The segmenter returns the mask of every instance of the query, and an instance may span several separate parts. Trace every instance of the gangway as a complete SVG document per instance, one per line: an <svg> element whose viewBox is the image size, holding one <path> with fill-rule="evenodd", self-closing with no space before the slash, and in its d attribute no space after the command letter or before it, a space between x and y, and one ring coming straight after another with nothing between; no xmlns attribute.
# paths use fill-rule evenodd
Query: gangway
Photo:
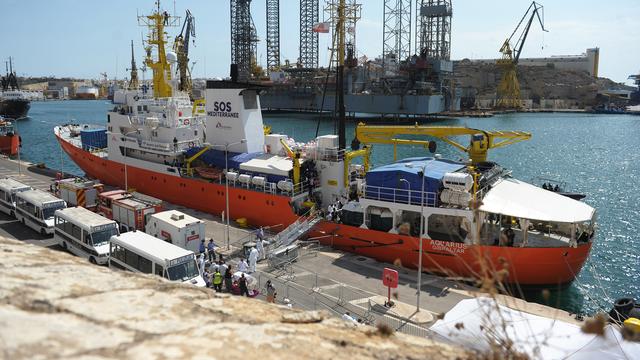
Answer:
<svg viewBox="0 0 640 360"><path fill-rule="evenodd" d="M293 276L292 265L298 258L300 253L299 249L300 247L297 241L309 232L322 218L312 213L309 217L300 218L278 234L270 238L269 250L267 254L267 258L270 270L281 272L281 275Z"/></svg>

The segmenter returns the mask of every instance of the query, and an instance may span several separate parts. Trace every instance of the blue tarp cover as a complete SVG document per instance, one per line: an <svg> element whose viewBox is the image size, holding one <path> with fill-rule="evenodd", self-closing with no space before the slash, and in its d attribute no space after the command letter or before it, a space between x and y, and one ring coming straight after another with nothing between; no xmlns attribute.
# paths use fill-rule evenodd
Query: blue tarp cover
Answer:
<svg viewBox="0 0 640 360"><path fill-rule="evenodd" d="M451 172L455 172L465 167L464 164L449 160L426 157L416 157L414 158L408 158L370 170L366 175L367 191L367 197L372 198L379 198L382 200L394 200L394 192L396 201L402 201L403 196L406 203L408 190L411 190L412 196L412 203L416 202L420 203L420 192L422 188L422 183L419 174L425 166L424 188L425 192L432 193L437 193L441 185L441 180L445 173ZM433 196L429 198L429 203L434 202L437 197ZM379 189L374 187L388 188L390 189ZM400 180L405 179L407 182Z"/></svg>
<svg viewBox="0 0 640 360"><path fill-rule="evenodd" d="M80 133L81 141L83 149L87 150L90 149L102 149L107 147L107 140L106 129L98 128L100 129L82 129Z"/></svg>
<svg viewBox="0 0 640 360"><path fill-rule="evenodd" d="M209 149L197 159L200 160L211 166L223 169L225 168L225 150ZM242 153L228 152L228 165L230 169L239 169L239 165L254 158L263 154L262 152L246 153ZM203 148L201 147L195 147L186 150L185 152L187 157L190 157L194 155Z"/></svg>

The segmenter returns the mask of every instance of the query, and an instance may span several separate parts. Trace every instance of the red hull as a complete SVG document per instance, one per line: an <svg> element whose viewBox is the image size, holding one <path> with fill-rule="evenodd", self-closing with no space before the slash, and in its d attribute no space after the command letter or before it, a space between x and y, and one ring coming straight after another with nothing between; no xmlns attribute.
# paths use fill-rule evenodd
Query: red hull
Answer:
<svg viewBox="0 0 640 360"><path fill-rule="evenodd" d="M424 239L423 248L423 270L433 273L464 278L480 278L484 274L479 259L486 259L484 268L492 269L487 274L492 274L494 270L508 269L507 283L516 283L522 285L534 286L567 284L574 280L589 255L591 243L581 244L576 248L565 247L561 248L526 248L470 245L429 239ZM323 243L343 250L356 253L390 263L401 263L404 267L418 268L419 243L417 238L327 222L323 222L316 227L312 236L318 236ZM330 233L335 236L327 237Z"/></svg>
<svg viewBox="0 0 640 360"><path fill-rule="evenodd" d="M12 156L18 154L19 144L19 138L18 134L14 134L13 136L9 136L5 135L0 137L0 152L7 155Z"/></svg>
<svg viewBox="0 0 640 360"><path fill-rule="evenodd" d="M132 166L127 166L128 186L140 192L172 203L212 214L221 214L225 209L225 186L199 179L193 179L167 175ZM246 218L249 224L256 226L270 226L276 231L284 228L298 219L289 203L289 197L230 187L229 198L230 219ZM106 184L124 188L124 165L116 162L101 158L77 147L62 139L57 137L62 148L76 164L88 175Z"/></svg>

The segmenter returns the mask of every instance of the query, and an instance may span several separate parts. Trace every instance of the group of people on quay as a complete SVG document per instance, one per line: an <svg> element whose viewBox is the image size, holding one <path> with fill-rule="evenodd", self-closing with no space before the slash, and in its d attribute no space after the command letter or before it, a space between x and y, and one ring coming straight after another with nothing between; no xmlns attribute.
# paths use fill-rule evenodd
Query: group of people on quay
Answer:
<svg viewBox="0 0 640 360"><path fill-rule="evenodd" d="M249 252L248 259L243 257L238 260L236 267L226 261L221 253L217 252L217 247L212 238L208 242L202 240L199 247L198 266L208 288L212 288L215 292L225 292L240 296L255 297L260 294L260 290L256 289L258 280L250 274L256 273L257 261L266 259L266 254L265 245L269 243L264 238L264 230L260 227L256 232L256 244ZM269 279L262 290L265 295L268 302L275 302L277 291L272 283Z"/></svg>

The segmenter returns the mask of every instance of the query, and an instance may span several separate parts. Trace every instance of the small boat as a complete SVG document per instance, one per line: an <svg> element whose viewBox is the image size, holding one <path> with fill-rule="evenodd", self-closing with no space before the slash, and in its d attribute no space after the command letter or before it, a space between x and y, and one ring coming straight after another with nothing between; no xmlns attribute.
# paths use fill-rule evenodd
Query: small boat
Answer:
<svg viewBox="0 0 640 360"><path fill-rule="evenodd" d="M585 198L586 194L579 193L575 192L567 191L567 186L566 182L547 178L538 177L533 180L533 184L542 184L537 186L542 188L559 194L570 198L576 200L581 200Z"/></svg>

